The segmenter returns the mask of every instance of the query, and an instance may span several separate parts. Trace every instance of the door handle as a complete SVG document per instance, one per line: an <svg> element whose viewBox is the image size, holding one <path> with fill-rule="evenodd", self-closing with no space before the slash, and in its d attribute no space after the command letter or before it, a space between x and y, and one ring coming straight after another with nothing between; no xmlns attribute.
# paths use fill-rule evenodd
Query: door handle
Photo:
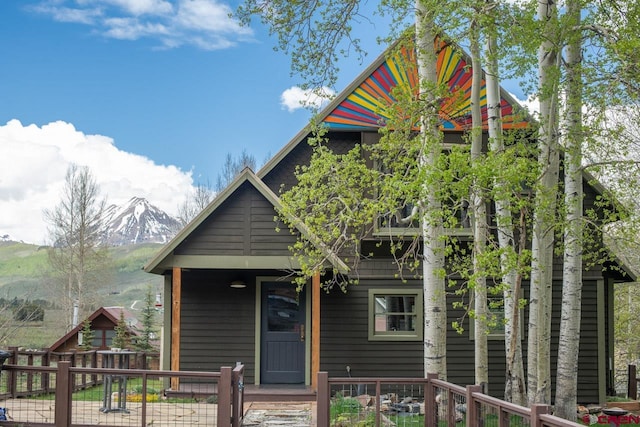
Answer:
<svg viewBox="0 0 640 427"><path fill-rule="evenodd" d="M300 339L301 341L305 341L305 326L306 325L302 324L300 326Z"/></svg>

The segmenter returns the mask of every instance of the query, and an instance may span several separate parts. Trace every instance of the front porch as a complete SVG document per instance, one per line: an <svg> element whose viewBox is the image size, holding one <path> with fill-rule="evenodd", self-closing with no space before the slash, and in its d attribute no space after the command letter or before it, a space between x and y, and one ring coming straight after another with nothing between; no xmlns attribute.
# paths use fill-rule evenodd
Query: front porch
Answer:
<svg viewBox="0 0 640 427"><path fill-rule="evenodd" d="M310 386L300 385L246 385L244 391L244 398L245 402L307 402L316 400L316 392Z"/></svg>
<svg viewBox="0 0 640 427"><path fill-rule="evenodd" d="M258 385L249 384L244 386L244 402L310 402L316 400L316 392L311 386L282 384ZM192 397L205 399L209 396L213 395L217 395L217 386L214 384L200 384L180 383L180 390L165 390L166 397Z"/></svg>

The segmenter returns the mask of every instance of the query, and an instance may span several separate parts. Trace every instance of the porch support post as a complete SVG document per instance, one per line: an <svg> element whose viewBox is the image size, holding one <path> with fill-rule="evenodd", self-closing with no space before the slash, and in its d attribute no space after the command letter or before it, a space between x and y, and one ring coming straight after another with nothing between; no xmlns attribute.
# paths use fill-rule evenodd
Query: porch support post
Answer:
<svg viewBox="0 0 640 427"><path fill-rule="evenodd" d="M312 278L312 314L311 343L311 385L312 389L317 391L317 379L320 368L320 294L321 285L320 278L320 273L316 272Z"/></svg>
<svg viewBox="0 0 640 427"><path fill-rule="evenodd" d="M179 371L180 363L180 334L181 326L180 322L181 308L181 274L182 272L180 267L173 267L172 277L171 310L172 314L171 329L171 347L170 366L172 371ZM171 389L178 390L179 386L179 377L171 377Z"/></svg>

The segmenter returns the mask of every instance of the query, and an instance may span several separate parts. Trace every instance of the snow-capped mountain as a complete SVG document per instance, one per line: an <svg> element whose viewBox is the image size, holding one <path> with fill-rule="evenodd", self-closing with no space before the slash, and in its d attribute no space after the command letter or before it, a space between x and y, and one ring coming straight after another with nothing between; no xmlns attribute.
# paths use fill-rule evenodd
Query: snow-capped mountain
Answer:
<svg viewBox="0 0 640 427"><path fill-rule="evenodd" d="M103 232L107 244L115 246L142 243L167 243L181 227L177 220L158 208L150 204L146 199L138 197L132 197L126 205L122 206L111 205L105 211L105 228Z"/></svg>

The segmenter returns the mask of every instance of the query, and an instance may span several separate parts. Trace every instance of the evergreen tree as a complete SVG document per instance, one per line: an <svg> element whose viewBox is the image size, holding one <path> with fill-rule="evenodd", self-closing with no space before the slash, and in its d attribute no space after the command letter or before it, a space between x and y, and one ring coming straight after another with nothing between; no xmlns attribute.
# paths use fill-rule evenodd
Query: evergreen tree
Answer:
<svg viewBox="0 0 640 427"><path fill-rule="evenodd" d="M82 337L82 343L78 345L80 349L84 351L88 351L93 349L93 342L95 335L94 331L91 328L91 323L88 319L83 322L81 333Z"/></svg>
<svg viewBox="0 0 640 427"><path fill-rule="evenodd" d="M142 315L140 320L143 328L139 329L140 336L135 339L134 346L136 350L143 351L148 351L155 350L151 342L155 333L155 327L154 322L155 312L154 301L151 288L148 288L145 298L145 304L142 310Z"/></svg>
<svg viewBox="0 0 640 427"><path fill-rule="evenodd" d="M117 348L124 349L129 347L130 341L130 336L124 316L124 311L121 311L119 319L115 327L114 326L115 335L112 342L112 347Z"/></svg>

